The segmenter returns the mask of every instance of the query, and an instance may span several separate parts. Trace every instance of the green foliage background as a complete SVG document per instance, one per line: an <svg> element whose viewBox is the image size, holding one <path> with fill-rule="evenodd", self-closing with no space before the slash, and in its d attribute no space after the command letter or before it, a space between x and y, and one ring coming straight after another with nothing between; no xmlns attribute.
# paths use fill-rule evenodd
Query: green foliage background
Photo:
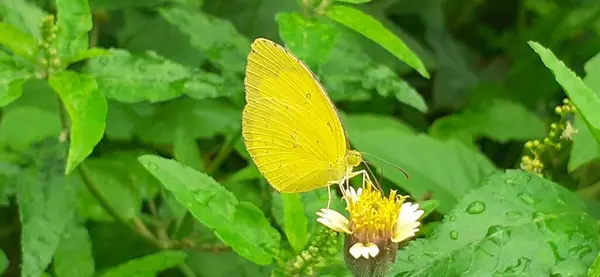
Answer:
<svg viewBox="0 0 600 277"><path fill-rule="evenodd" d="M386 191L394 188L420 202L427 215L416 240L402 244L389 276L600 276L599 236L600 192L600 3L595 0L525 0L521 1L439 0L1 0L0 5L0 272L4 276L106 277L155 276L352 276L343 263L341 237L317 224L315 212L327 204L327 189L284 195L275 192L260 175L245 149L241 132L241 113L244 103L243 73L252 40L263 36L286 46L314 71L338 107L350 141L355 149L371 154L407 171L411 178L387 163L368 155ZM526 166L529 157L543 164L539 175ZM575 112L558 108L566 96ZM332 207L343 212L342 202L336 196ZM578 131L565 134L567 121Z"/></svg>

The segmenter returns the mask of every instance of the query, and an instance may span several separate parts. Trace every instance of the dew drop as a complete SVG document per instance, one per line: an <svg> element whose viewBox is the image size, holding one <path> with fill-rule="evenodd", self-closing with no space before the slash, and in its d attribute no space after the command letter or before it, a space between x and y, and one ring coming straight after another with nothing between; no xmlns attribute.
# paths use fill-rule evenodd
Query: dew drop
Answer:
<svg viewBox="0 0 600 277"><path fill-rule="evenodd" d="M306 97L307 100L310 100L311 98L311 93L307 93L305 97Z"/></svg>
<svg viewBox="0 0 600 277"><path fill-rule="evenodd" d="M156 171L158 170L158 166L153 162L152 161L148 161L147 164L147 168L151 171Z"/></svg>
<svg viewBox="0 0 600 277"><path fill-rule="evenodd" d="M531 194L527 193L518 193L517 195L521 200L524 203L530 205L532 205L536 203L535 199L533 198Z"/></svg>
<svg viewBox="0 0 600 277"><path fill-rule="evenodd" d="M452 222L454 222L456 220L456 216L453 215L449 217L449 221Z"/></svg>
<svg viewBox="0 0 600 277"><path fill-rule="evenodd" d="M523 216L522 212L516 211L510 211L505 213L507 219L511 220L515 220L521 218Z"/></svg>
<svg viewBox="0 0 600 277"><path fill-rule="evenodd" d="M451 239L453 240L457 240L458 238L458 232L455 230L451 230L449 234Z"/></svg>
<svg viewBox="0 0 600 277"><path fill-rule="evenodd" d="M493 225L488 228L488 229L486 233L486 237L489 237L491 242L492 241L495 245L501 246L507 243L510 239L510 231L503 227L498 225Z"/></svg>
<svg viewBox="0 0 600 277"><path fill-rule="evenodd" d="M470 214L479 214L486 210L486 205L484 202L480 201L473 201L466 209L466 211Z"/></svg>

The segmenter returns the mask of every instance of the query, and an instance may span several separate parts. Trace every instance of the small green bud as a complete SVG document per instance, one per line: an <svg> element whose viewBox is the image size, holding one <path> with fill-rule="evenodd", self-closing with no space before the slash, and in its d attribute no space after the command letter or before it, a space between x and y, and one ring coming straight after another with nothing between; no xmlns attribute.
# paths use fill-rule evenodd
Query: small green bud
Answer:
<svg viewBox="0 0 600 277"><path fill-rule="evenodd" d="M555 113L559 115L562 115L563 112L562 107L558 106L555 108Z"/></svg>
<svg viewBox="0 0 600 277"><path fill-rule="evenodd" d="M52 64L55 66L60 66L61 62L59 58L53 58L52 60Z"/></svg>

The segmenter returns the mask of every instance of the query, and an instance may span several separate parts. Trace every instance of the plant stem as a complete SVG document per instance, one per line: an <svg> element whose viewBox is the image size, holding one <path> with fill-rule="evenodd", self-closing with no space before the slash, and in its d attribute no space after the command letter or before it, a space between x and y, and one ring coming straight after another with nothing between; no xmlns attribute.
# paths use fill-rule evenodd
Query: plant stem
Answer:
<svg viewBox="0 0 600 277"><path fill-rule="evenodd" d="M115 220L125 226L133 232L146 240L154 246L160 249L166 249L165 244L159 240L141 223L145 228L138 228L142 226L133 224L129 221L115 209L111 206L105 197L103 196L98 187L93 181L86 168L84 161L82 161L77 170L81 177L83 182L88 190L106 212ZM69 128L67 114L61 99L57 95L59 107L59 114L64 136L61 136L65 142L69 140L69 136L67 135Z"/></svg>
<svg viewBox="0 0 600 277"><path fill-rule="evenodd" d="M182 273L185 277L197 277L196 273L193 270L187 263L182 263L178 265L178 267Z"/></svg>
<svg viewBox="0 0 600 277"><path fill-rule="evenodd" d="M140 224L135 225L130 223L128 220L111 206L95 184L90 177L85 166L84 162L82 162L77 169L80 174L85 185L92 195L109 215L118 222L127 227L133 232L143 238L156 247L160 249L165 249L166 247L163 242L154 237L150 231L145 228L141 228Z"/></svg>
<svg viewBox="0 0 600 277"><path fill-rule="evenodd" d="M226 160L233 150L235 145L241 136L241 132L236 132L236 133L229 136L229 137L223 145L219 150L215 158L212 163L208 167L206 173L210 175L214 174L215 170L219 169L223 162Z"/></svg>

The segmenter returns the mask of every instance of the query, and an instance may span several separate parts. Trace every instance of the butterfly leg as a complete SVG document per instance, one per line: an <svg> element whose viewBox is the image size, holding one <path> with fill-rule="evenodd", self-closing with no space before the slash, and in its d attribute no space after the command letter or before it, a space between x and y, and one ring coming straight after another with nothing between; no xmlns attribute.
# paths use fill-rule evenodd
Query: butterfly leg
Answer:
<svg viewBox="0 0 600 277"><path fill-rule="evenodd" d="M346 195L345 190L342 185L344 181L344 179L342 179L338 181L329 181L327 186L328 190L328 198L327 209L331 208L330 207L331 202L332 198L331 189L331 185L338 185L340 189L344 198Z"/></svg>
<svg viewBox="0 0 600 277"><path fill-rule="evenodd" d="M331 208L330 207L332 197L331 192L331 186L329 185L327 186L328 190L328 196L327 209Z"/></svg>
<svg viewBox="0 0 600 277"><path fill-rule="evenodd" d="M356 171L352 172L348 174L346 180L350 180L349 179L359 175L362 175L363 177L362 184L363 188L365 185L365 181L368 180L370 184L371 182L372 184L369 174L367 174L366 170L362 169L364 170ZM349 187L349 182L348 185Z"/></svg>

